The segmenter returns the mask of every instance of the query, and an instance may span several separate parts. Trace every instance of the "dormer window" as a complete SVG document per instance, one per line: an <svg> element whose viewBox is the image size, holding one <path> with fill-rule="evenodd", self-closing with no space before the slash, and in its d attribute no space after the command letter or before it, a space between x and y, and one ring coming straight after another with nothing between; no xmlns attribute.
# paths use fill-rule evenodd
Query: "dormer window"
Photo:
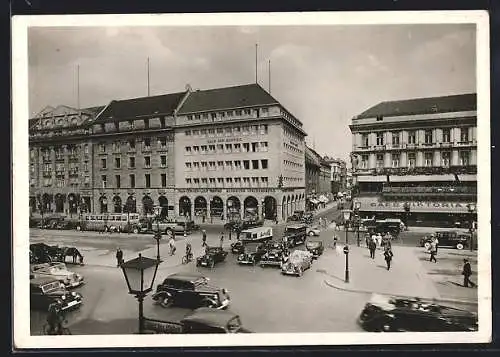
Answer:
<svg viewBox="0 0 500 357"><path fill-rule="evenodd" d="M382 121L383 120L383 116L382 115L378 115L376 118L376 121Z"/></svg>

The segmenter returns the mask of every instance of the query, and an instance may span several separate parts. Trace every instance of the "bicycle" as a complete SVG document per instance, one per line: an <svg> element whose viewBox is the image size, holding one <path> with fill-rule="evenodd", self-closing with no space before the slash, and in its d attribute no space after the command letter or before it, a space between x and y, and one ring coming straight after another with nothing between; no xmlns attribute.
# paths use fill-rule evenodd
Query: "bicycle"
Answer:
<svg viewBox="0 0 500 357"><path fill-rule="evenodd" d="M193 253L190 253L183 256L182 260L182 264L186 264L192 261L193 261Z"/></svg>
<svg viewBox="0 0 500 357"><path fill-rule="evenodd" d="M50 325L47 323L45 323L42 330L44 335L72 335L72 334L68 327L62 326L61 327L60 333L50 333ZM67 323L67 320L65 320L64 323Z"/></svg>

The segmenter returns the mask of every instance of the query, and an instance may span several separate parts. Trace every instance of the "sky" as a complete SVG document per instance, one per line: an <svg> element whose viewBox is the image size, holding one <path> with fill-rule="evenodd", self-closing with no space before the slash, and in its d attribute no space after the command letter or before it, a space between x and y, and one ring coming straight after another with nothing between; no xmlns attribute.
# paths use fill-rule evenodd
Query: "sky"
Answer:
<svg viewBox="0 0 500 357"><path fill-rule="evenodd" d="M348 127L352 117L383 101L468 93L476 92L476 37L474 24L421 24L415 25L271 26L248 27L242 26L176 27L31 27L28 32L29 110L32 117L47 106L67 105L77 107L77 65L79 69L80 108L105 105L112 100L147 96L147 58L150 57L150 91L152 95L183 91L188 83L194 89L206 89L255 83L255 44L258 43L258 82L264 89L269 90L268 60L271 60L271 94L288 110L303 123L308 136L306 140L319 154L348 159L352 144L352 138Z"/></svg>

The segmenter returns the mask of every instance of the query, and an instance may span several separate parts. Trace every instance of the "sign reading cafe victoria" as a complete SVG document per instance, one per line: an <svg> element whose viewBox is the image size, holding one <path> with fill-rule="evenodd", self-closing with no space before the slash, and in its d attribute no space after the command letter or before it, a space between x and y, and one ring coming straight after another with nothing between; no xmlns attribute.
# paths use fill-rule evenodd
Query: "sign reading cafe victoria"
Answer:
<svg viewBox="0 0 500 357"><path fill-rule="evenodd" d="M468 213L468 203L462 202L452 202L430 201L392 201L370 200L360 199L361 204L360 211L388 211L399 212L404 211L404 205L409 204L411 212L431 212L454 213Z"/></svg>

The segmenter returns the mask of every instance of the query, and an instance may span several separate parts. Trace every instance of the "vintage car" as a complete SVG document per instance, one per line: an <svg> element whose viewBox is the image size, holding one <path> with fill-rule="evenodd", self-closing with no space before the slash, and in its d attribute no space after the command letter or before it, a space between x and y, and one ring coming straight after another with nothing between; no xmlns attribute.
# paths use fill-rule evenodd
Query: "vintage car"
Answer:
<svg viewBox="0 0 500 357"><path fill-rule="evenodd" d="M305 212L302 210L297 210L295 211L294 211L292 215L291 215L287 218L287 222L302 222L303 218L304 218Z"/></svg>
<svg viewBox="0 0 500 357"><path fill-rule="evenodd" d="M209 279L200 274L194 273L176 273L168 276L162 283L158 285L156 291L153 295L152 299L163 307L168 307L172 305L180 305L194 308L203 307L207 307L219 309L224 309L228 307L230 303L230 297L226 289L217 287L209 284Z"/></svg>
<svg viewBox="0 0 500 357"><path fill-rule="evenodd" d="M79 286L84 283L84 279L82 275L69 271L64 263L58 262L52 262L50 263L34 264L30 266L30 272L36 277L51 277L58 280L63 283L66 288L74 288Z"/></svg>
<svg viewBox="0 0 500 357"><path fill-rule="evenodd" d="M308 240L306 243L306 248L308 252L312 253L313 257L313 258L317 259L319 256L323 254L324 250L324 246L322 241L314 240Z"/></svg>
<svg viewBox="0 0 500 357"><path fill-rule="evenodd" d="M228 254L222 247L207 247L203 256L197 257L196 262L196 266L210 267L213 268L216 263L223 262Z"/></svg>
<svg viewBox="0 0 500 357"><path fill-rule="evenodd" d="M320 236L321 232L320 228L316 226L312 227L307 227L306 232L307 235L312 236Z"/></svg>
<svg viewBox="0 0 500 357"><path fill-rule="evenodd" d="M442 305L432 302L425 302L418 298L402 298L373 294L371 298L365 306L358 319L360 326L367 331L374 332L402 332L406 331L415 332L467 331L477 331L478 327L478 319L476 314L469 311Z"/></svg>
<svg viewBox="0 0 500 357"><path fill-rule="evenodd" d="M227 310L219 310L203 307L195 310L190 314L185 317L179 322L174 322L151 319L148 318L144 319L144 327L146 333L159 334L201 334L224 333L252 333L243 327L239 315Z"/></svg>
<svg viewBox="0 0 500 357"><path fill-rule="evenodd" d="M273 266L280 266L287 259L289 254L288 249L284 247L284 245L280 242L269 242L265 247L266 251L262 257L259 263L260 267Z"/></svg>
<svg viewBox="0 0 500 357"><path fill-rule="evenodd" d="M158 231L168 234L173 234L180 235L185 233L190 234L193 229L194 231L195 226L193 221L187 221L182 217L180 218L173 218L171 219L167 218L163 219L147 218L141 218L138 224L134 225L132 231L135 233L146 233L146 234Z"/></svg>
<svg viewBox="0 0 500 357"><path fill-rule="evenodd" d="M259 227L243 230L240 235L240 240L237 241L231 244L231 252L235 254L243 254L243 248L244 244L253 242L266 243L272 240L273 236L273 230L271 227L267 227Z"/></svg>
<svg viewBox="0 0 500 357"><path fill-rule="evenodd" d="M286 227L283 236L283 241L287 246L287 247L291 248L304 243L306 239L307 235L307 226L303 224L293 224L295 225L290 225Z"/></svg>
<svg viewBox="0 0 500 357"><path fill-rule="evenodd" d="M48 277L35 277L31 276L30 283L30 307L33 309L47 310L50 304L54 302L60 303L63 311L79 307L82 303L82 295L76 292L68 292L58 280Z"/></svg>
<svg viewBox="0 0 500 357"><path fill-rule="evenodd" d="M238 264L250 264L255 265L259 262L266 251L265 247L265 243L254 242L244 243L242 252L238 256L237 260Z"/></svg>
<svg viewBox="0 0 500 357"><path fill-rule="evenodd" d="M469 247L470 242L471 238L470 234L468 234L456 231L442 231L433 233L438 240L438 247L452 247L461 250L465 248ZM420 246L429 249L434 238L427 236L420 239Z"/></svg>
<svg viewBox="0 0 500 357"><path fill-rule="evenodd" d="M313 259L313 255L310 252L301 250L296 250L291 253L286 261L282 263L281 268L281 273L285 275L291 275L302 276L303 272L311 267Z"/></svg>

